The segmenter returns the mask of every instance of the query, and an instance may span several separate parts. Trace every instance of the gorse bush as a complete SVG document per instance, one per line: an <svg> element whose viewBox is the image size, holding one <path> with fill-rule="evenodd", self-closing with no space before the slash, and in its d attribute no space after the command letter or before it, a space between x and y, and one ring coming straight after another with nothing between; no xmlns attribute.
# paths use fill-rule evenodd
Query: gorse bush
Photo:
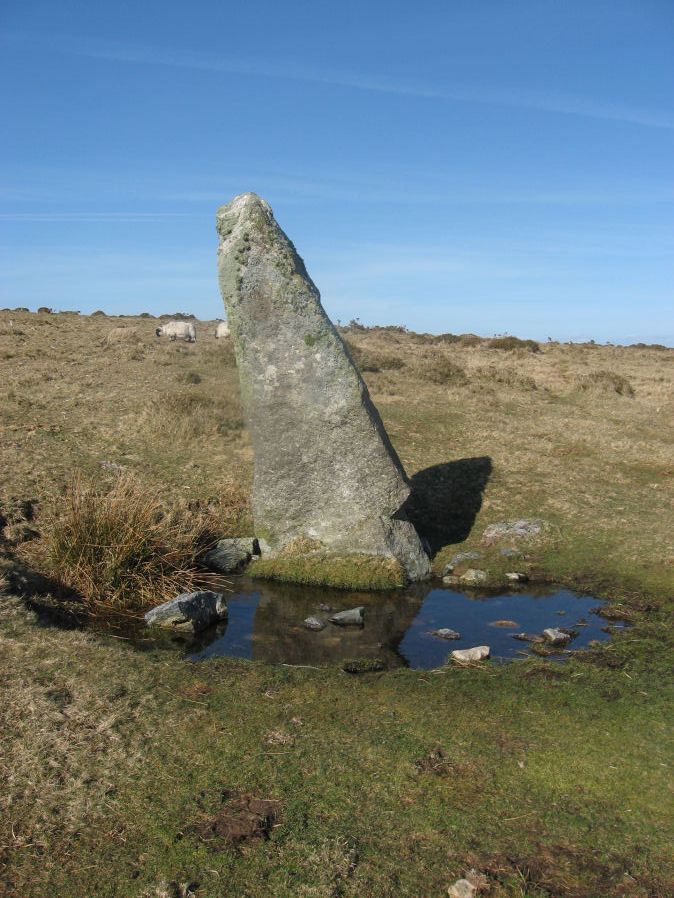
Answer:
<svg viewBox="0 0 674 898"><path fill-rule="evenodd" d="M536 341L528 339L524 340L513 336L494 337L488 341L488 346L493 349L510 351L519 349L537 353L541 351L540 344Z"/></svg>
<svg viewBox="0 0 674 898"><path fill-rule="evenodd" d="M218 579L200 569L196 559L219 538L217 520L211 514L171 516L167 513L158 495L144 487L133 477L124 474L103 490L79 477L72 481L60 506L48 519L41 522L43 537L24 546L21 551L35 568L67 590L75 590L91 612L139 612L183 592L215 585Z"/></svg>

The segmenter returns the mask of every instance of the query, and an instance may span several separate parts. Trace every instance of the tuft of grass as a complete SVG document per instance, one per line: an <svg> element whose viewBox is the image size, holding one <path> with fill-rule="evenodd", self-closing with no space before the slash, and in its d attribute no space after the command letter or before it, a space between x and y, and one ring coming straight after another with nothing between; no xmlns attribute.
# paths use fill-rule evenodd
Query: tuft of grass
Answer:
<svg viewBox="0 0 674 898"><path fill-rule="evenodd" d="M374 351L370 349L359 346L350 341L346 341L349 352L354 362L361 372L370 373L375 373L385 370L398 370L405 367L405 362L400 356L389 353Z"/></svg>
<svg viewBox="0 0 674 898"><path fill-rule="evenodd" d="M498 368L495 366L490 365L482 368L476 369L475 374L481 378L505 385L530 390L537 390L537 386L536 382L532 377L518 373L514 368Z"/></svg>
<svg viewBox="0 0 674 898"><path fill-rule="evenodd" d="M222 436L237 436L244 426L241 408L236 397L219 396L215 397L202 391L185 389L167 393L151 401L148 408L148 420L153 433L188 441L216 433Z"/></svg>
<svg viewBox="0 0 674 898"><path fill-rule="evenodd" d="M275 557L257 560L248 570L253 577L307 585L320 585L349 590L381 590L398 588L406 585L406 577L399 563L393 558L355 553L341 555L318 551L311 551L302 555L301 548L293 544Z"/></svg>
<svg viewBox="0 0 674 898"><path fill-rule="evenodd" d="M468 379L465 370L459 365L453 362L445 356L438 355L428 357L423 368L423 376L428 380L436 384L447 384L462 385L466 383Z"/></svg>
<svg viewBox="0 0 674 898"><path fill-rule="evenodd" d="M612 394L614 393L632 398L635 394L634 388L627 378L615 372L604 370L599 370L581 376L576 379L575 388L581 392L594 392L606 394Z"/></svg>
<svg viewBox="0 0 674 898"><path fill-rule="evenodd" d="M124 474L102 489L77 476L71 483L59 507L42 522L43 537L24 546L20 554L40 572L65 590L76 590L90 612L140 612L185 591L190 591L209 582L209 575L200 570L197 561L198 556L219 537L213 516L184 515L174 516L167 514L158 496L144 487L132 476Z"/></svg>

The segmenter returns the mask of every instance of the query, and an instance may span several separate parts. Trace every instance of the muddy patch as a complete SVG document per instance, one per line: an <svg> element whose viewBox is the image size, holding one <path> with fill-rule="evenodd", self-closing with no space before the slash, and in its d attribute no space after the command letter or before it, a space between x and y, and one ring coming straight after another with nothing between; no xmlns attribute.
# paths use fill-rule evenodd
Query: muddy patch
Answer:
<svg viewBox="0 0 674 898"><path fill-rule="evenodd" d="M248 845L269 839L271 833L279 818L282 804L276 800L260 798L247 794L224 792L222 798L222 806L217 813L205 817L187 827L185 834L195 836L213 851L232 849L241 851Z"/></svg>

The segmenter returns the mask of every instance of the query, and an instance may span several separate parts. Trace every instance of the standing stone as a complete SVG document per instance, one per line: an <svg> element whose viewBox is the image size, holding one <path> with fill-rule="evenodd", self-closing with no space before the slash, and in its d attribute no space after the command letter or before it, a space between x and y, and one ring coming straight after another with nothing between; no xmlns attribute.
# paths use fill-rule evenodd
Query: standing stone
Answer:
<svg viewBox="0 0 674 898"><path fill-rule="evenodd" d="M254 449L253 509L256 535L267 541L273 555L299 539L321 550L338 555L357 553L395 558L412 581L430 576L430 563L417 534L401 508L410 494L407 478L364 383L343 342L322 307L319 294L295 248L275 221L270 205L256 195L250 192L237 197L217 211L219 282L234 343L242 397Z"/></svg>

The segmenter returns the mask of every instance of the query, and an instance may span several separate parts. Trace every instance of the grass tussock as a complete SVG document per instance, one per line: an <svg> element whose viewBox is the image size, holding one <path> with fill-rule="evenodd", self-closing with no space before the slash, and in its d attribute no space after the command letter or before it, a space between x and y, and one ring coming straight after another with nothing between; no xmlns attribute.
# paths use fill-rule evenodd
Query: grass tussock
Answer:
<svg viewBox="0 0 674 898"><path fill-rule="evenodd" d="M65 591L76 591L90 612L140 612L185 591L190 591L207 583L209 575L200 570L197 559L202 552L219 537L217 523L214 514L169 514L155 493L145 488L132 476L124 474L102 489L78 477L73 480L56 513L41 522L43 537L23 546L22 554L40 573L54 581Z"/></svg>
<svg viewBox="0 0 674 898"><path fill-rule="evenodd" d="M150 428L155 434L188 441L214 434L227 437L238 436L244 425L241 407L235 396L212 396L203 391L194 389L182 389L165 394L151 401L149 405L147 415ZM195 385L193 378L190 385Z"/></svg>
<svg viewBox="0 0 674 898"><path fill-rule="evenodd" d="M615 372L604 370L598 370L578 377L575 383L576 389L581 392L594 392L604 394L616 394L632 398L635 394L634 388L630 382L626 377Z"/></svg>
<svg viewBox="0 0 674 898"><path fill-rule="evenodd" d="M481 379L508 386L528 390L538 390L537 382L530 376L521 374L513 368L508 367L504 368L500 368L491 365L476 369L475 374Z"/></svg>
<svg viewBox="0 0 674 898"><path fill-rule="evenodd" d="M294 545L276 557L258 560L250 567L249 572L254 577L307 585L322 585L340 589L357 590L381 590L398 588L405 585L406 577L399 563L393 558L354 553L340 555L317 551L311 551L306 554L301 554L298 546Z"/></svg>
<svg viewBox="0 0 674 898"><path fill-rule="evenodd" d="M529 339L522 339L514 336L506 335L505 336L492 338L488 342L488 348L505 351L522 350L534 353L542 351L540 345L537 341Z"/></svg>
<svg viewBox="0 0 674 898"><path fill-rule="evenodd" d="M354 362L361 372L372 373L377 373L386 370L398 370L405 367L405 361L398 355L374 350L362 347L350 341L346 341L349 352Z"/></svg>
<svg viewBox="0 0 674 898"><path fill-rule="evenodd" d="M432 355L427 358L422 369L422 376L427 380L435 384L446 385L462 385L466 384L468 379L464 368L442 355Z"/></svg>

